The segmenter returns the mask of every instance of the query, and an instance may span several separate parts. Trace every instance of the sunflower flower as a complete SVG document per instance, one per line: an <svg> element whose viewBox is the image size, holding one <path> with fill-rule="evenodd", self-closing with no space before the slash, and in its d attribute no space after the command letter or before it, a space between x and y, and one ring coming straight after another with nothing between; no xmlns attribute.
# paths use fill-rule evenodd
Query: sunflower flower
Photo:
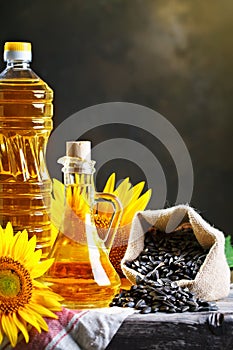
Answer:
<svg viewBox="0 0 233 350"><path fill-rule="evenodd" d="M49 259L40 261L42 250L35 251L36 243L36 235L28 241L28 235L26 230L20 231L14 235L11 223L8 223L5 229L0 226L0 345L5 334L10 342L12 347L16 346L18 338L18 333L21 331L27 344L29 340L28 328L32 325L41 334L41 330L48 331L48 326L43 317L58 318L52 311L60 311L61 307L60 303L61 297L54 293L47 287L36 279L40 277L52 266L53 259Z"/></svg>
<svg viewBox="0 0 233 350"><path fill-rule="evenodd" d="M123 212L121 220L120 227L126 226L131 223L134 216L137 211L143 211L146 207L151 197L152 190L150 189L146 191L142 196L141 193L146 183L143 181L133 186L131 184L128 177L121 182L115 190L116 174L112 173L108 179L105 185L103 192L111 193L117 196L121 203L123 207ZM105 216L110 211L107 203L101 203L101 212L105 213Z"/></svg>
<svg viewBox="0 0 233 350"><path fill-rule="evenodd" d="M151 189L147 190L142 196L141 193L146 183L143 181L133 186L131 184L128 177L121 182L119 186L115 189L116 174L112 172L105 185L103 192L106 193L110 193L116 195L119 199L123 207L123 212L120 227L126 226L131 223L134 216L137 211L143 211L146 207L151 197ZM53 179L53 194L52 203L51 220L54 227L59 229L64 212L65 187L61 182L56 179ZM106 228L108 227L112 216L112 204L101 202L103 203L98 204L98 211L95 216L96 227ZM78 188L76 189L75 195L71 196L70 192L71 190L68 186L68 190L66 194L66 199L69 205L77 215L81 216L81 212L85 209L86 203L88 202Z"/></svg>
<svg viewBox="0 0 233 350"><path fill-rule="evenodd" d="M114 267L121 277L123 277L120 265L121 260L123 257L127 247L130 227L134 216L137 211L143 211L146 207L151 197L152 192L151 188L141 195L145 185L144 181L140 182L134 186L132 186L128 177L125 179L116 187L116 174L112 172L105 185L103 192L116 195L122 204L123 210L122 218L114 240L113 246L110 253L110 259ZM53 228L53 241L54 241L61 223L62 218L64 217L65 201L65 187L61 182L56 179L53 179L53 192L51 216L51 220ZM111 204L106 202L99 202L95 208L94 217L95 222L99 235L104 240L112 219L113 212L113 208ZM85 208L86 199L81 192L77 189L73 196L70 195L70 189L68 188L66 192L66 201L75 213L81 217L81 213Z"/></svg>
<svg viewBox="0 0 233 350"><path fill-rule="evenodd" d="M117 196L121 202L123 207L123 212L121 221L114 240L113 246L110 252L110 260L115 269L118 273L121 278L124 278L124 275L121 269L121 260L123 259L125 252L127 248L130 230L131 225L133 218L137 211L143 211L146 207L151 197L151 189L147 190L142 196L141 194L146 183L143 181L133 186L131 184L128 177L125 179L115 188L116 184L116 174L112 173L108 179L104 188L103 192L111 193ZM111 217L110 212L111 210L108 203L101 203L101 208L95 216L95 221L97 228L100 228L100 233L102 228L108 228L110 223Z"/></svg>

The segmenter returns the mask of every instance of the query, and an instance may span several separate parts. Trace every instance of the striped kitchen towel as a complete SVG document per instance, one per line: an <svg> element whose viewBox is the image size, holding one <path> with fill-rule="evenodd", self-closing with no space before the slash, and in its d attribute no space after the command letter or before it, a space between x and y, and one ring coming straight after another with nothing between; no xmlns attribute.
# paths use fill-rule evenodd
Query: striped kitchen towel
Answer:
<svg viewBox="0 0 233 350"><path fill-rule="evenodd" d="M49 326L49 332L43 332L39 334L33 327L30 332L30 340L27 345L20 334L18 345L13 349L18 350L104 350L108 345L115 334L126 317L133 313L133 310L129 308L123 309L116 307L109 308L88 310L69 310L65 308L57 314L59 319L45 319ZM8 350L12 349L6 338L0 346L0 350Z"/></svg>

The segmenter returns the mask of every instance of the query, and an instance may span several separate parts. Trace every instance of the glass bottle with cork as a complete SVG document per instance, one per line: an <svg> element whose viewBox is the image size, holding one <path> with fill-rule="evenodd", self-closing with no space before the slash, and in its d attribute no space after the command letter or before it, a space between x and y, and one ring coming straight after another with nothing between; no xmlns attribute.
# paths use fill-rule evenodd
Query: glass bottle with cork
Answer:
<svg viewBox="0 0 233 350"><path fill-rule="evenodd" d="M65 207L63 221L49 257L54 258L54 262L52 266L43 278L44 283L48 285L53 291L61 295L64 299L63 305L70 308L79 308L106 307L120 288L120 279L118 275L109 260L109 254L122 213L122 207L116 196L106 193L97 193L95 190L94 180L95 162L91 160L91 143L88 141L72 142L66 142L66 156L59 159L58 163L64 164L62 170L64 174L65 194ZM94 222L94 210L95 202L99 200L106 200L112 203L114 207L114 214L107 234L102 240L99 236Z"/></svg>

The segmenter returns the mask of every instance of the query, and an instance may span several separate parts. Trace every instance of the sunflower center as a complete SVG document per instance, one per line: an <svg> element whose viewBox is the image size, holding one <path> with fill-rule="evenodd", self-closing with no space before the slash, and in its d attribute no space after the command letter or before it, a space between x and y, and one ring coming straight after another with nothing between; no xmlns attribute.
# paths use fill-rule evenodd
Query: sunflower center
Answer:
<svg viewBox="0 0 233 350"><path fill-rule="evenodd" d="M17 295L20 291L20 281L19 277L14 271L10 270L0 270L0 296L7 297L13 297Z"/></svg>
<svg viewBox="0 0 233 350"><path fill-rule="evenodd" d="M17 311L21 307L28 303L30 301L32 293L32 281L29 272L25 269L23 265L9 257L0 257L0 312L7 314Z"/></svg>
<svg viewBox="0 0 233 350"><path fill-rule="evenodd" d="M106 228L106 230L109 226L111 221L111 218L109 218L105 215L95 214L94 217L95 225L99 228Z"/></svg>

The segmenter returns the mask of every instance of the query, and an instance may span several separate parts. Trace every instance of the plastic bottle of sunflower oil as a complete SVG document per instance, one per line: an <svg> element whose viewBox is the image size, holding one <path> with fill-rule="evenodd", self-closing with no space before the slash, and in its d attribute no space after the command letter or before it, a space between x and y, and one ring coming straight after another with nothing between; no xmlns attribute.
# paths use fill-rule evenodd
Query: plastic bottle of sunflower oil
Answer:
<svg viewBox="0 0 233 350"><path fill-rule="evenodd" d="M46 167L45 158L46 145L52 128L52 118L53 108L52 104L53 92L30 68L30 64L32 56L30 43L20 42L6 42L4 48L4 59L6 63L6 68L0 75L0 225L5 226L9 220L12 224L15 232L26 228L30 237L36 234L37 238L37 248L41 248L45 258L50 248L50 213L51 181Z"/></svg>

